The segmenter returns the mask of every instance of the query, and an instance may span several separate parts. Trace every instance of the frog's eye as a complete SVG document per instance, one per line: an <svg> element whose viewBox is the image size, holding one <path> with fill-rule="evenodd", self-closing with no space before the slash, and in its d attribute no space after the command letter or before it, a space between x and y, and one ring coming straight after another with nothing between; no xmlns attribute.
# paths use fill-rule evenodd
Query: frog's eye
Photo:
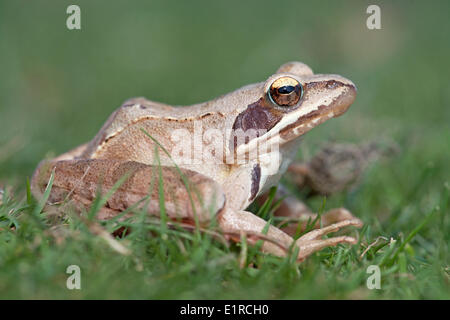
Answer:
<svg viewBox="0 0 450 320"><path fill-rule="evenodd" d="M303 91L302 85L295 79L290 77L281 77L274 81L271 85L268 93L271 100L277 105L283 107L288 107L296 105L300 99L302 95Z"/></svg>

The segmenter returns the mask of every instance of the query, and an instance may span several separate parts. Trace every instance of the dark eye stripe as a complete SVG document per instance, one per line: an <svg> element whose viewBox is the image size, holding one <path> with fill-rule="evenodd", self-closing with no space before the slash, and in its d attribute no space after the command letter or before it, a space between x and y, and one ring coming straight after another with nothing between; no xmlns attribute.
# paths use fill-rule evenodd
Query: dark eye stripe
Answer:
<svg viewBox="0 0 450 320"><path fill-rule="evenodd" d="M287 85L289 86L283 86L279 88L278 89L278 93L281 94L288 94L294 91L294 86L293 86Z"/></svg>

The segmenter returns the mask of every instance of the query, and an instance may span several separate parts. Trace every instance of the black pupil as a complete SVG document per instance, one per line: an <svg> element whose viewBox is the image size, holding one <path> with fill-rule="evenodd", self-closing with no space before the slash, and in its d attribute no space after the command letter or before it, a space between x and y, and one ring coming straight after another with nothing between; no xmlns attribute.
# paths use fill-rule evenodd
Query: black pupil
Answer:
<svg viewBox="0 0 450 320"><path fill-rule="evenodd" d="M294 91L294 86L293 86L287 85L289 86L283 86L279 88L278 89L278 93L283 94L288 94Z"/></svg>

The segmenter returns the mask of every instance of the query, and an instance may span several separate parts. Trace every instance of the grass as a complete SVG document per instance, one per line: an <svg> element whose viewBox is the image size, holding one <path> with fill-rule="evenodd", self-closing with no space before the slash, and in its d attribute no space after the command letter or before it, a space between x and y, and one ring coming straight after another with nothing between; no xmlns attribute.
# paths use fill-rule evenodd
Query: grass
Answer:
<svg viewBox="0 0 450 320"><path fill-rule="evenodd" d="M168 229L158 220L150 220L137 210L134 221L98 223L93 219L82 218L68 211L63 223L55 223L50 212L41 212L43 205L30 199L17 199L6 193L0 209L0 237L2 244L0 255L2 266L0 274L3 298L146 298L150 299L171 298L244 298L267 299L290 298L448 298L449 271L448 266L448 239L448 229L448 187L444 187L438 194L437 203L422 210L409 210L410 202L397 203L401 212L393 224L388 218L384 223L373 217L359 233L360 241L355 247L341 246L326 249L299 265L289 258L278 258L261 254L257 247L248 246L243 242L229 247L206 233L194 234L178 228ZM66 268L73 264L80 266L82 274L82 290L66 290ZM379 265L382 273L382 290L368 290L366 268L371 265ZM109 234L120 226L131 228L131 233L123 239L111 240ZM372 200L363 194L354 202L354 207L361 207ZM376 187L367 181L359 192L371 194L367 189ZM372 168L367 179L372 175L385 168ZM393 178L387 175L381 178L387 184ZM415 194L414 198L420 201L427 197ZM432 172L421 185L433 178ZM407 213L408 219L402 219Z"/></svg>
<svg viewBox="0 0 450 320"><path fill-rule="evenodd" d="M65 30L65 9L70 1L52 2L41 0L36 2L0 1L0 67L2 74L0 81L0 186L4 191L0 208L0 298L91 299L98 298L163 299L222 299L450 299L449 147L449 94L448 83L450 47L445 31L450 28L446 13L450 8L446 0L434 5L418 2L381 2L383 30L369 32L365 26L367 4L360 1L308 3L287 1L272 8L271 1L261 6L259 2L193 3L134 1L132 6L79 0L83 16L81 33ZM95 220L96 210L105 199L100 197L84 218L67 209L62 221L30 196L27 180L40 160L65 151L92 138L113 109L129 97L143 95L153 100L182 105L207 100L245 84L263 80L281 64L290 60L302 60L318 71L343 74L358 85L358 99L346 114L315 129L305 138L299 157L308 158L330 139L340 142L392 141L399 146L399 152L372 165L357 188L331 196L308 199L308 204L317 211L344 206L364 221L364 229L351 232L359 237L359 244L324 249L301 264L285 259L264 255L244 242L227 246L213 234L191 232L149 219L138 210L133 221L100 223ZM77 264L81 269L81 290L68 290L66 268ZM380 290L369 290L366 285L369 265L379 265L382 273ZM126 237L114 239L109 236L119 223L132 229ZM270 220L272 206L252 206L251 210Z"/></svg>

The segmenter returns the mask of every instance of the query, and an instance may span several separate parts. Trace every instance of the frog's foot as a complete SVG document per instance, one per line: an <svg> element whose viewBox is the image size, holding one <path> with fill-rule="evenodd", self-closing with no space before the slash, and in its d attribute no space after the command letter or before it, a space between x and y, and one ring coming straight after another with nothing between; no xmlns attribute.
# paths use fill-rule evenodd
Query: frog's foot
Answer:
<svg viewBox="0 0 450 320"><path fill-rule="evenodd" d="M226 208L219 216L219 224L223 232L227 238L237 242L241 241L243 235L245 234L246 238L251 244L255 244L259 240L263 240L262 251L282 257L288 255L291 249L294 239L284 232L274 226L268 224L268 222L247 211L241 211L235 212ZM310 231L294 242L299 247L298 262L302 261L312 254L326 247L335 246L340 243L344 243L355 244L357 241L354 237L342 236L326 239L321 239L321 237L330 233L335 232L345 227L350 226L360 227L362 223L357 219L349 219L317 230Z"/></svg>
<svg viewBox="0 0 450 320"><path fill-rule="evenodd" d="M333 232L335 232L345 227L350 226L360 227L361 223L359 219L353 219L349 220L345 220L331 225L323 228L314 230L307 233L298 239L296 240L296 244L299 248L298 261L300 262L304 260L309 256L315 252L319 251L326 247L335 246L341 243L355 244L358 242L355 238L347 236L341 236L324 239L321 239L323 236Z"/></svg>

